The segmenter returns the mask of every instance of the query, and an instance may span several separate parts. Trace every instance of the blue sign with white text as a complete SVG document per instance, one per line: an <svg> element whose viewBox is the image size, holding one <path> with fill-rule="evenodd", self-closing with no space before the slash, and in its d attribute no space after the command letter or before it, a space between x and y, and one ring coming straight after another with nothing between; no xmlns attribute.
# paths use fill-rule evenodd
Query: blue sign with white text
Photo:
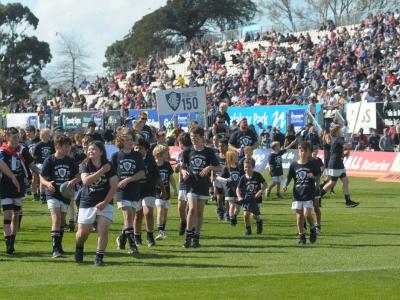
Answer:
<svg viewBox="0 0 400 300"><path fill-rule="evenodd" d="M296 131L301 129L302 128L306 125L306 109L290 109L288 113L288 124L292 124L294 127Z"/></svg>
<svg viewBox="0 0 400 300"><path fill-rule="evenodd" d="M266 129L267 126L277 127L280 126L282 134L286 132L287 116L287 112L291 110L303 110L303 112L306 112L308 108L308 105L278 105L274 106L263 106L241 107L228 107L228 113L231 119L231 120L235 120L238 122L243 118L247 118L249 125L253 124L256 128L258 132L258 127L257 125L260 121ZM316 107L316 111L317 115L321 113L321 105L317 103Z"/></svg>

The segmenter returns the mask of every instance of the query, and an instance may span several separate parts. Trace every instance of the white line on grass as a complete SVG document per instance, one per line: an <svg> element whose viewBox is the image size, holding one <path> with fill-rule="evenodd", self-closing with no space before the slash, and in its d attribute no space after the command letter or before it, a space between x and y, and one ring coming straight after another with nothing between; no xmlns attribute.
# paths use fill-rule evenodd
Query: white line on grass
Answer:
<svg viewBox="0 0 400 300"><path fill-rule="evenodd" d="M396 270L400 270L400 266L376 266L374 267L359 268L341 269L334 269L312 270L297 271L277 272L271 272L249 273L244 276L246 277L272 276L289 275L315 274L334 273L343 273L360 272L377 271ZM167 278L163 277L144 278L142 279L137 278L130 280L125 280L106 278L102 278L101 280L97 280L93 278L91 278L90 284L103 283L147 282L160 281L194 280L201 280L225 278L234 278L243 277L243 274L210 274L212 275ZM60 283L39 283L37 284L23 284L11 285L5 286L4 283L0 289L15 288L27 288L45 286L59 286ZM63 282L63 285L85 284L90 282L76 281L78 282Z"/></svg>

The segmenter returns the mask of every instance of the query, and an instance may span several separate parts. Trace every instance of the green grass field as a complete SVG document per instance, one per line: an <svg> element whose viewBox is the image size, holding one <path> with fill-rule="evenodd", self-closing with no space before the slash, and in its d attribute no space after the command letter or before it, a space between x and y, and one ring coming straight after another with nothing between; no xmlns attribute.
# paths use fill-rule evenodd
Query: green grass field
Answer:
<svg viewBox="0 0 400 300"><path fill-rule="evenodd" d="M231 227L228 223L217 221L214 203L206 206L205 221L202 233L202 249L182 249L183 238L178 236L178 223L176 199L172 205L167 226L167 240L158 242L156 247L149 249L142 245L140 257L134 259L125 252L116 250L115 240L121 229L122 215L118 210L110 234L109 243L105 258L106 266L100 269L93 266L96 234L92 234L85 246L85 265L74 264L74 233L66 233L64 240L65 257L58 259L51 258L50 219L46 206L29 200L25 202L22 230L17 237L15 256L8 256L4 253L5 245L1 245L0 264L0 298L5 299L101 299L192 299L285 299L289 298L308 299L399 299L400 291L400 226L399 216L400 200L398 184L378 183L372 179L351 178L352 199L362 202L358 208L346 209L342 195L338 187L335 199L328 196L323 201L323 227L316 245L297 246L295 217L290 208L290 194L286 194L284 200L271 199L263 203L264 234L260 235L245 236L241 216L237 227Z"/></svg>

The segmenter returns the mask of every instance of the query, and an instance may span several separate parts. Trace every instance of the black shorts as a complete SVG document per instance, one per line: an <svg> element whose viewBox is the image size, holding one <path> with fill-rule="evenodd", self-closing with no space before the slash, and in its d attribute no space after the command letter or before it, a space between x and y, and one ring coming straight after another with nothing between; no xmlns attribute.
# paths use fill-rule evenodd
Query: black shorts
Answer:
<svg viewBox="0 0 400 300"><path fill-rule="evenodd" d="M219 195L225 195L225 193L224 189L219 187L215 187L216 194Z"/></svg>

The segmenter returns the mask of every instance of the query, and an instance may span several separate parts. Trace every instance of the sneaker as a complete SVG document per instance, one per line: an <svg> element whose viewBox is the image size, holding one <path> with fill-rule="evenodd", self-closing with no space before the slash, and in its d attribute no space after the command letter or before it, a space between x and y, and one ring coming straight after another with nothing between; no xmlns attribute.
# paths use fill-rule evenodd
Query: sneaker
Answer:
<svg viewBox="0 0 400 300"><path fill-rule="evenodd" d="M75 253L75 262L78 263L82 263L83 261L83 251L77 250Z"/></svg>
<svg viewBox="0 0 400 300"><path fill-rule="evenodd" d="M319 233L323 232L321 230L321 225L320 224L316 224L314 225L317 230L318 234Z"/></svg>
<svg viewBox="0 0 400 300"><path fill-rule="evenodd" d="M237 221L237 215L234 215L233 219L234 223L235 227L236 226L238 222Z"/></svg>
<svg viewBox="0 0 400 300"><path fill-rule="evenodd" d="M180 236L184 235L186 227L186 224L183 224L181 223L179 231L179 236Z"/></svg>
<svg viewBox="0 0 400 300"><path fill-rule="evenodd" d="M151 233L152 234L148 234L147 239L148 247L152 247L156 245L156 242L155 242L153 234Z"/></svg>
<svg viewBox="0 0 400 300"><path fill-rule="evenodd" d="M352 208L357 206L361 203L359 202L351 201L350 199L350 201L346 203L346 208Z"/></svg>
<svg viewBox="0 0 400 300"><path fill-rule="evenodd" d="M97 256L94 262L94 265L98 267L100 267L104 266L104 263L102 259L101 258L97 258Z"/></svg>
<svg viewBox="0 0 400 300"><path fill-rule="evenodd" d="M309 239L311 244L314 244L316 242L317 238L317 234L315 226L314 226L310 228L310 235Z"/></svg>
<svg viewBox="0 0 400 300"><path fill-rule="evenodd" d="M232 226L236 226L235 222L235 218L234 217L230 218L231 227Z"/></svg>
<svg viewBox="0 0 400 300"><path fill-rule="evenodd" d="M164 231L160 230L158 234L155 239L158 240L164 240L166 237L166 235Z"/></svg>
<svg viewBox="0 0 400 300"><path fill-rule="evenodd" d="M126 243L126 239L122 238L120 237L122 236L118 236L116 239L117 247L117 249L121 250L125 249Z"/></svg>
<svg viewBox="0 0 400 300"><path fill-rule="evenodd" d="M183 248L187 248L186 249L191 247L191 242L192 242L190 237L186 237L185 241L183 245Z"/></svg>
<svg viewBox="0 0 400 300"><path fill-rule="evenodd" d="M301 245L305 245L306 243L306 238L305 234L299 234L298 237L299 235L299 239L298 244Z"/></svg>
<svg viewBox="0 0 400 300"><path fill-rule="evenodd" d="M246 227L245 231L245 235L251 235L252 233L251 227Z"/></svg>
<svg viewBox="0 0 400 300"><path fill-rule="evenodd" d="M135 235L135 243L137 247L141 246L142 244L142 236L140 235Z"/></svg>
<svg viewBox="0 0 400 300"><path fill-rule="evenodd" d="M11 241L11 237L9 240L8 238L5 240L6 244L6 252L7 254L12 255L15 251L14 246L13 248Z"/></svg>
<svg viewBox="0 0 400 300"><path fill-rule="evenodd" d="M52 258L57 258L62 256L62 253L57 249L55 250L54 250L52 254Z"/></svg>
<svg viewBox="0 0 400 300"><path fill-rule="evenodd" d="M139 254L138 247L137 249L136 245L132 246L128 249L128 254L135 255Z"/></svg>
<svg viewBox="0 0 400 300"><path fill-rule="evenodd" d="M72 220L70 220L69 223L68 228L69 226L69 230L70 232L74 232L75 230L75 222Z"/></svg>
<svg viewBox="0 0 400 300"><path fill-rule="evenodd" d="M197 238L193 238L192 245L193 248L200 248L201 246L199 242L199 239Z"/></svg>
<svg viewBox="0 0 400 300"><path fill-rule="evenodd" d="M257 234L261 234L263 231L263 222L261 219L260 221L256 223L257 231L256 229Z"/></svg>

